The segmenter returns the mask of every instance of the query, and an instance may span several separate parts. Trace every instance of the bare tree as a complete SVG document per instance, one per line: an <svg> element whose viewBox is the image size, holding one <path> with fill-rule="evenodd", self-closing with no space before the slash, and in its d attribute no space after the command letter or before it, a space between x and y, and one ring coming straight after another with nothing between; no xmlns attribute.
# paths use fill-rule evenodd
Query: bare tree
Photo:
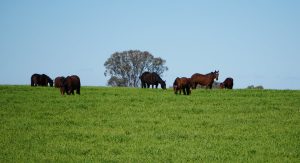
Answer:
<svg viewBox="0 0 300 163"><path fill-rule="evenodd" d="M159 57L160 58L155 58L152 54L146 51L143 52L138 50L128 50L130 51L117 52L113 53L110 58L108 58L104 65L106 69L104 75L107 76L111 76L111 77L108 82L108 85L115 86L117 86L138 87L140 84L139 76L145 71L155 72L160 75L162 75L164 71L167 71L168 69L165 65L166 61L163 59ZM118 84L117 85L118 82L122 82Z"/></svg>

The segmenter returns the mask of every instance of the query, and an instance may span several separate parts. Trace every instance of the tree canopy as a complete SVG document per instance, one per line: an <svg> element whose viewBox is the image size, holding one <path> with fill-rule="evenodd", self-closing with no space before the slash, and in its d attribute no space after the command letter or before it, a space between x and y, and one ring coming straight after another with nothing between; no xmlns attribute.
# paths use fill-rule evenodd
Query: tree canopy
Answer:
<svg viewBox="0 0 300 163"><path fill-rule="evenodd" d="M104 73L105 76L110 76L110 79L109 79L107 84L111 86L120 86L133 87L137 87L141 84L139 78L142 73L146 71L152 72L156 72L157 74L162 75L165 71L169 70L167 66L165 66L166 60L163 59L159 57L155 58L152 54L146 51L143 52L138 50L128 50L130 51L117 52L113 53L107 60L104 64L104 65L106 69Z"/></svg>

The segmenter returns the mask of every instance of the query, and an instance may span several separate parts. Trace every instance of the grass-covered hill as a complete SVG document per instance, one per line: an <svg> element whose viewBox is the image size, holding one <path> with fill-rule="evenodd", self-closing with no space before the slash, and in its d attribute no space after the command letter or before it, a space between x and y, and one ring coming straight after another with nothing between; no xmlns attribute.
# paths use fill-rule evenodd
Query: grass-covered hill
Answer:
<svg viewBox="0 0 300 163"><path fill-rule="evenodd" d="M87 87L82 87L81 95L67 96L61 96L58 89L26 86L0 86L0 162L39 162L43 161L64 162L84 161L91 162L210 162L214 161L239 162L299 162L300 158L300 91L268 90L199 90L193 91L191 96L175 95L171 89L164 91L160 89Z"/></svg>

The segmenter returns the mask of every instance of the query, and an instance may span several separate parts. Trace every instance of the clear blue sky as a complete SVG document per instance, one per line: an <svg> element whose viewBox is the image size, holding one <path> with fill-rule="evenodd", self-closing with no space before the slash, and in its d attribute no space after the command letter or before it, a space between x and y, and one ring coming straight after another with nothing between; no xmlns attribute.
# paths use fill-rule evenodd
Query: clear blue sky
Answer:
<svg viewBox="0 0 300 163"><path fill-rule="evenodd" d="M236 88L244 88L250 85L260 85L272 89L300 89L300 1L296 0L211 0L207 1L197 0L180 1L174 0L105 0L86 1L66 0L1 0L0 5L0 84L29 84L31 74L36 73L46 73L52 78L58 76L76 74L80 76L83 85L105 86L108 78L104 76L105 69L103 65L107 58L116 51L135 50L148 51L157 57L161 57L166 60L166 65L170 68L163 76L169 87L177 76L190 76L194 73L206 73L216 70L220 71L219 81L223 81L227 77L234 77Z"/></svg>

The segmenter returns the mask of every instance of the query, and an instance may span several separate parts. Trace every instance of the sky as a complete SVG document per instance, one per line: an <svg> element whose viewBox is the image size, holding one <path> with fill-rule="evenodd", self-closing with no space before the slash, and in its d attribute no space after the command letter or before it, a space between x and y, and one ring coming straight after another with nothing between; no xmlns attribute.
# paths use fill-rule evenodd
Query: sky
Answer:
<svg viewBox="0 0 300 163"><path fill-rule="evenodd" d="M234 79L234 88L245 88L250 85L261 85L267 89L300 89L300 0L221 0L189 0L185 1L177 0L91 0L87 1L81 0L0 0L0 84L30 84L30 76L35 73L45 73L53 79L58 76L79 75L82 85L89 86L106 86L108 78L104 76L104 62L115 52L134 50L147 51L156 57L160 57L166 60L166 65L169 69L162 77L170 87L176 77L189 77L195 73L205 74L215 70L219 70L219 82L230 76Z"/></svg>

